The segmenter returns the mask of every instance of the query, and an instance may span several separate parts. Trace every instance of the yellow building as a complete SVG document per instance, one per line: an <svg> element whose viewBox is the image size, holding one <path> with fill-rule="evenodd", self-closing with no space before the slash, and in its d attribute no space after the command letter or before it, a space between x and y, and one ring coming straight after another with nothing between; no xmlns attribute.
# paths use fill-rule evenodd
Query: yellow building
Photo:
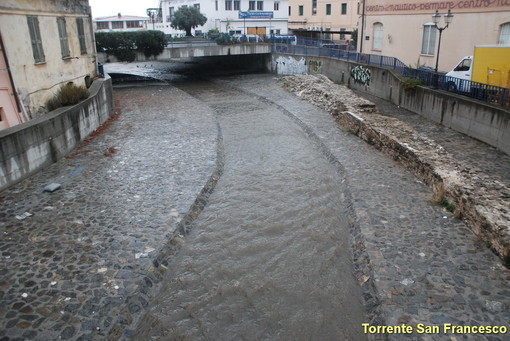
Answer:
<svg viewBox="0 0 510 341"><path fill-rule="evenodd" d="M64 1L50 0L46 1L32 0L2 0L0 6L0 77L0 129L17 124L46 112L46 104L54 95L61 85L71 82L77 85L88 85L97 74L94 41L90 8L87 0Z"/></svg>
<svg viewBox="0 0 510 341"><path fill-rule="evenodd" d="M439 40L441 36L438 70L443 71L449 71L465 56L473 55L475 45L510 44L510 0L502 0L487 1L479 0L451 0L447 1L407 0L365 0L361 7L363 24L360 28L360 39L358 39L358 50L367 53L379 54L396 57L409 65L415 66L422 65L434 68L437 61ZM446 25L444 15L450 10L453 17L451 24L440 33L433 22L433 16L437 10L441 16L438 27L443 29Z"/></svg>
<svg viewBox="0 0 510 341"><path fill-rule="evenodd" d="M346 40L351 39L350 34L342 34L341 31L351 32L358 26L359 14L359 0L289 0L289 19L288 26L290 33L306 37L315 38L322 38L338 40Z"/></svg>

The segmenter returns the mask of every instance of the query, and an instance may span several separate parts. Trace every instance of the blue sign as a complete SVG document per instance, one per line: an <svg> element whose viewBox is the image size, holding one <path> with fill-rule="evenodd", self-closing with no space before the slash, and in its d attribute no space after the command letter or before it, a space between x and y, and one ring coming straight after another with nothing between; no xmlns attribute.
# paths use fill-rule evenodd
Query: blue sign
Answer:
<svg viewBox="0 0 510 341"><path fill-rule="evenodd" d="M273 12L271 11L239 11L239 19L272 19L273 17Z"/></svg>

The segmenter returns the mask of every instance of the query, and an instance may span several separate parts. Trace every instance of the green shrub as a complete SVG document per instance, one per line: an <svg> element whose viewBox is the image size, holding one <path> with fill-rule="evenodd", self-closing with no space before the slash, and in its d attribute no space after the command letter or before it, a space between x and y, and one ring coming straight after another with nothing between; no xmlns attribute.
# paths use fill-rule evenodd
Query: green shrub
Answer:
<svg viewBox="0 0 510 341"><path fill-rule="evenodd" d="M63 106L68 106L76 104L85 99L89 97L88 90L83 86L77 86L72 83L68 83L60 87L55 96L47 102L47 107L49 111L51 111Z"/></svg>
<svg viewBox="0 0 510 341"><path fill-rule="evenodd" d="M120 61L126 61L130 62L135 60L136 55L136 51L142 52L147 57L156 56L162 53L167 43L166 37L162 31L156 31L151 30L147 31L125 32L97 32L95 35L97 51L106 53L108 55L113 55Z"/></svg>
<svg viewBox="0 0 510 341"><path fill-rule="evenodd" d="M235 37L233 37L226 33L220 33L215 39L216 43L219 45L226 45L238 43L240 41Z"/></svg>
<svg viewBox="0 0 510 341"><path fill-rule="evenodd" d="M406 91L410 91L415 89L416 87L416 86L424 84L423 83L423 81L421 79L417 78L404 78L401 84L402 84L402 88Z"/></svg>

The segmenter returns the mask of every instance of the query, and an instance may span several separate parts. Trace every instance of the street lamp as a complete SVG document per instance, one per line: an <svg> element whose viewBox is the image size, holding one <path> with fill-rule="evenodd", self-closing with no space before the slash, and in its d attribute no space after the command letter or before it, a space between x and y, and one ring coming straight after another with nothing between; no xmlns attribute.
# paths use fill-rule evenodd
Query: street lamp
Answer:
<svg viewBox="0 0 510 341"><path fill-rule="evenodd" d="M435 14L432 15L433 22L435 26L435 28L439 30L439 38L437 54L436 60L435 71L437 74L438 70L438 66L440 50L441 40L442 31L446 29L452 21L454 16L451 12L450 8L447 13L447 14L444 15L444 19L446 24L444 27L439 27L438 25L440 21L441 16L438 11L437 9L435 13Z"/></svg>
<svg viewBox="0 0 510 341"><path fill-rule="evenodd" d="M161 15L161 8L148 8L147 11L147 16L149 16L151 21L153 25L153 30L155 30L155 23L157 19L158 21Z"/></svg>

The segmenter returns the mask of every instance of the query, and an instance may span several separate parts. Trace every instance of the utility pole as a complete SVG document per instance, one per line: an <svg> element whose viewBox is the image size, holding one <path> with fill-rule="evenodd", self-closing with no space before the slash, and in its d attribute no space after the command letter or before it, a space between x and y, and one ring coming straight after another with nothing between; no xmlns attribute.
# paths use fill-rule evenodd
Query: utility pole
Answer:
<svg viewBox="0 0 510 341"><path fill-rule="evenodd" d="M364 36L365 18L365 1L367 0L362 0L362 10L361 27L361 31L358 38L360 45L360 53L363 53Z"/></svg>

